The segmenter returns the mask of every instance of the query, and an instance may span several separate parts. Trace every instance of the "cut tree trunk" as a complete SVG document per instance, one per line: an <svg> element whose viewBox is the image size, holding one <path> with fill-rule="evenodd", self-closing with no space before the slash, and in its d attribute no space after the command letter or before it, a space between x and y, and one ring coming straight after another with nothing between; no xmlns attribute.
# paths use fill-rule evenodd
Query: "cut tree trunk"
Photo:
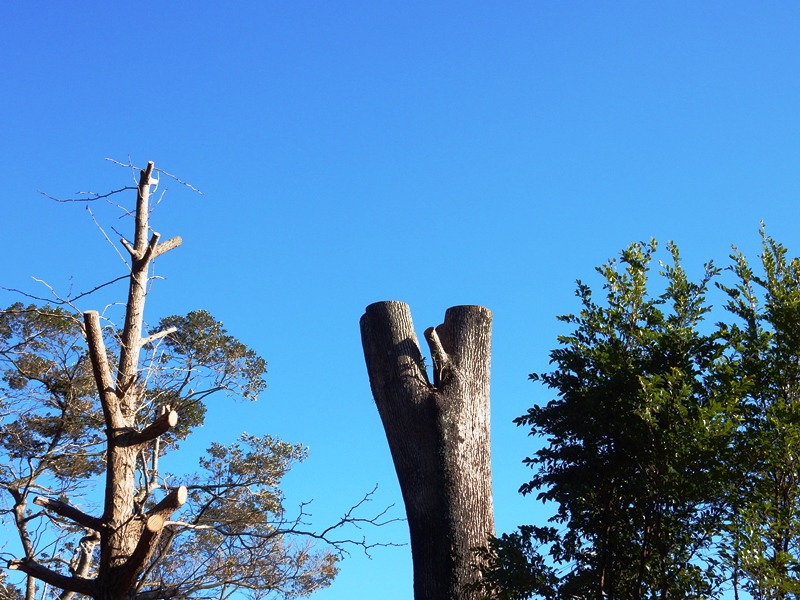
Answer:
<svg viewBox="0 0 800 600"><path fill-rule="evenodd" d="M404 303L388 301L370 304L361 319L361 335L371 387L385 430L405 503L410 533L414 575L414 600L462 600L479 598L478 592L468 592L463 588L478 576L474 567L473 548L485 545L489 536L495 534L491 483L489 394L491 332L491 311L481 306L457 306L447 310L443 324L424 331L431 353L432 383L412 324L409 307Z"/></svg>

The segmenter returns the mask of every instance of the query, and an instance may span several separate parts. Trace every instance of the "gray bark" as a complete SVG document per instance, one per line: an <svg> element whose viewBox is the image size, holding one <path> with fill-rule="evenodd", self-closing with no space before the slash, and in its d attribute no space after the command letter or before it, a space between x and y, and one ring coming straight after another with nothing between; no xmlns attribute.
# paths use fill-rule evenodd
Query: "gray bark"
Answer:
<svg viewBox="0 0 800 600"><path fill-rule="evenodd" d="M382 420L402 491L409 525L414 572L414 600L477 600L479 594L466 592L463 587L475 579L472 548L485 545L494 528L491 481L489 395L491 331L491 311L479 306L458 306L446 310L444 323L425 332L432 359L433 382L429 379L407 304L389 301L369 305L361 319L362 342L372 391Z"/></svg>

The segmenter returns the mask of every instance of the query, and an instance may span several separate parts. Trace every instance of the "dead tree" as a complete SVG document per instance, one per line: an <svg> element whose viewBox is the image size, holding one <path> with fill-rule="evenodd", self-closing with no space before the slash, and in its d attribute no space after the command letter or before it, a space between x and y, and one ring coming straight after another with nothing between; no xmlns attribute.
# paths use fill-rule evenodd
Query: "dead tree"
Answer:
<svg viewBox="0 0 800 600"><path fill-rule="evenodd" d="M481 306L457 306L447 310L443 324L424 332L431 353L432 383L413 328L409 306L401 302L387 301L370 304L361 319L361 335L371 387L385 430L404 499L410 532L413 563L415 600L448 600L478 598L478 594L465 592L464 586L476 578L472 549L484 545L494 529L491 483L489 395L491 330L491 311Z"/></svg>

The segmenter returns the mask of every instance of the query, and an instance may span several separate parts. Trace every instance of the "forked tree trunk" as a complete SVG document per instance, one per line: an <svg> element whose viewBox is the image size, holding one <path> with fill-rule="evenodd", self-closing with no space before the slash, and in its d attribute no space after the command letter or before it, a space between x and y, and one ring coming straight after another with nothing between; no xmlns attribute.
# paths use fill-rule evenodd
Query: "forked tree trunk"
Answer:
<svg viewBox="0 0 800 600"><path fill-rule="evenodd" d="M472 548L485 545L488 537L494 534L493 504L491 484L489 394L491 330L491 311L479 306L457 306L447 310L443 324L425 331L432 362L433 382L429 378L412 323L409 307L404 303L389 301L369 305L361 319L361 335L371 387L385 430L403 495L410 532L413 562L415 600L476 600L480 596L463 588L478 576L474 569Z"/></svg>

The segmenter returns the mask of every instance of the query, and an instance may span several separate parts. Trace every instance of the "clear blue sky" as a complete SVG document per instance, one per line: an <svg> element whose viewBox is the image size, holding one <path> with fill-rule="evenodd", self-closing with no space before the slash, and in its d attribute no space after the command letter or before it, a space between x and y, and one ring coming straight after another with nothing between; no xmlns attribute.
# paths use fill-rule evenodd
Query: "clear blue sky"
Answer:
<svg viewBox="0 0 800 600"><path fill-rule="evenodd" d="M122 266L80 205L49 203L37 190L64 197L81 190L104 191L130 183L129 173L102 160L107 157L142 165L148 160L204 190L202 197L173 186L151 222L164 236L182 235L184 246L159 260L160 280L151 297L148 319L205 307L269 361L268 390L255 405L219 403L185 455L188 466L210 440L231 442L244 430L307 443L312 456L286 480L290 505L313 497L315 517L321 525L379 483L376 505L403 504L363 363L358 322L366 304L387 298L409 302L418 330L440 323L447 306L480 303L495 313L492 402L495 501L499 531L543 519L541 506L515 492L529 474L520 463L535 444L510 421L551 394L526 380L528 373L545 369L559 329L554 316L574 309L574 279L593 281L593 268L635 239L676 240L695 275L710 257L724 264L732 242L755 255L759 219L796 254L800 186L800 4L787 2L230 2L187 2L5 2L2 6L0 125L1 285L44 292L29 276L44 279L61 291L82 290L120 274ZM320 600L360 598L412 599L408 547L375 551L371 562L355 554ZM402 526L367 534L395 542L407 538ZM4 306L17 298L0 293Z"/></svg>

